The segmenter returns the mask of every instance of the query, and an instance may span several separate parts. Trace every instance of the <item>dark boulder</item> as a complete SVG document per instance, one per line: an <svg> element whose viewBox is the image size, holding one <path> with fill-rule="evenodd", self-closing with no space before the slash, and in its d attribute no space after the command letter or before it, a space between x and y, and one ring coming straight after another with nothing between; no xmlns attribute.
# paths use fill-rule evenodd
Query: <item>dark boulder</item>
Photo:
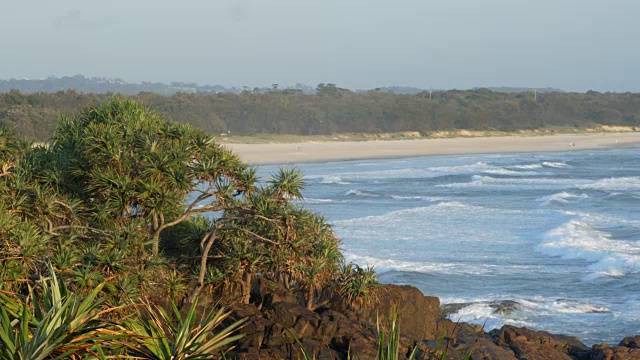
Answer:
<svg viewBox="0 0 640 360"><path fill-rule="evenodd" d="M640 335L624 338L618 345L612 348L607 344L594 345L592 348L592 360L635 360L640 359Z"/></svg>
<svg viewBox="0 0 640 360"><path fill-rule="evenodd" d="M624 347L635 349L640 349L640 335L635 335L637 336L628 337L624 338L617 346Z"/></svg>
<svg viewBox="0 0 640 360"><path fill-rule="evenodd" d="M472 360L513 360L517 359L536 360L621 360L640 359L640 335L626 338L614 347L604 344L588 348L575 337L551 334L547 332L509 326L486 333L480 325L457 323L440 318L439 298L425 296L414 286L383 285L379 291L376 301L367 307L355 307L338 300L314 310L310 310L303 306L298 296L282 286L264 279L257 278L253 283L250 304L227 303L232 313L226 324L242 318L249 320L239 332L245 335L230 354L231 358L248 359L294 359L303 358L303 351L314 359L375 359L378 346L377 324L387 328L397 308L399 326L402 336L400 340L400 358L405 358L414 348L418 347L416 359L439 358L446 349L446 359L464 359L469 352ZM214 300L223 301L212 294L209 301L202 301L198 307L199 313L210 307Z"/></svg>
<svg viewBox="0 0 640 360"><path fill-rule="evenodd" d="M261 277L256 277L253 282L250 297L250 302L255 304L260 307L269 307L275 303L280 302L297 303L296 298L290 290L288 290L280 284Z"/></svg>
<svg viewBox="0 0 640 360"><path fill-rule="evenodd" d="M471 351L471 359L514 360L516 359L514 352L507 346L501 346L495 343L494 339L491 335L484 332L482 326L464 323L455 323L447 319L443 319L438 322L437 333L439 334L437 339L429 342L430 348L435 348L439 342L439 349L448 349L447 359L462 359Z"/></svg>
<svg viewBox="0 0 640 360"><path fill-rule="evenodd" d="M536 331L525 328L519 328L512 326L505 326L500 330L491 332L495 339L496 344L503 346L507 346L512 349L518 359L534 360L538 359L561 360L568 360L573 359L586 360L590 358L590 349L580 342L577 338L561 335L553 335L547 332L541 331Z"/></svg>
<svg viewBox="0 0 640 360"><path fill-rule="evenodd" d="M406 285L402 286L388 284L382 286L378 291L377 299L373 306L356 309L351 308L344 304L334 305L337 311L344 313L347 317L372 326L375 328L379 322L383 324L388 324L393 315L394 310L397 309L398 321L402 335L411 339L434 339L436 335L437 324L440 317L440 303L439 298L426 296L416 287Z"/></svg>

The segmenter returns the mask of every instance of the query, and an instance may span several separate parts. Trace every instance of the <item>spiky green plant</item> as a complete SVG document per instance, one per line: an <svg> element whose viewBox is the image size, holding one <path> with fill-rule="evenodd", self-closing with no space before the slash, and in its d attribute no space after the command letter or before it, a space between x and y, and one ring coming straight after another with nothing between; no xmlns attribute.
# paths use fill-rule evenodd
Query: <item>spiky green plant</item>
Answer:
<svg viewBox="0 0 640 360"><path fill-rule="evenodd" d="M185 276L176 270L174 269L167 273L164 283L164 286L166 290L167 296L170 301L174 302L180 298L185 296L188 288L185 282Z"/></svg>
<svg viewBox="0 0 640 360"><path fill-rule="evenodd" d="M97 297L104 285L99 285L82 299L75 294L69 293L64 283L57 281L59 280L51 267L51 278L41 280L42 291L31 290L28 304L21 302L4 294L0 294L0 359L28 359L33 360L56 359L78 359L99 357L103 347L108 348L115 345L123 336L121 332L111 329L112 325L101 319L101 315L114 310L109 308L101 310L103 300Z"/></svg>
<svg viewBox="0 0 640 360"><path fill-rule="evenodd" d="M377 321L378 341L378 347L376 360L396 360L400 359L400 350L401 346L400 341L400 328L398 322L398 314L397 307L394 307L391 322L388 330L381 324L379 320ZM415 359L419 347L417 345L409 355L408 359L411 360Z"/></svg>
<svg viewBox="0 0 640 360"><path fill-rule="evenodd" d="M347 301L352 306L361 306L371 301L376 295L376 291L380 286L376 273L373 267L368 266L363 268L356 264L350 263L342 266L339 278L339 289L341 297Z"/></svg>
<svg viewBox="0 0 640 360"><path fill-rule="evenodd" d="M12 129L9 128L3 124L0 124L0 178L10 174L19 158L30 148L31 144L26 138L19 135Z"/></svg>
<svg viewBox="0 0 640 360"><path fill-rule="evenodd" d="M212 310L198 320L196 314L197 300L191 306L184 318L174 303L171 304L172 314L167 313L163 308L149 304L138 310L138 316L128 321L127 326L133 336L134 344L129 346L129 352L131 356L140 359L146 359L163 360L167 359L182 360L190 360L211 359L212 355L225 352L227 347L244 336L243 334L233 334L244 324L245 319L240 320L220 330L216 329L231 315L222 308Z"/></svg>

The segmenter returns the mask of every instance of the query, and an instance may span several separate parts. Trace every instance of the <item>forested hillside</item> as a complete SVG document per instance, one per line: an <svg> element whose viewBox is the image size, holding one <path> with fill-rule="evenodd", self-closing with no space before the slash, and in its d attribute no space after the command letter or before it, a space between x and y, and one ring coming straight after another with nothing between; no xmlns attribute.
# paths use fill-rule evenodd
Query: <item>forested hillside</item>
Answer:
<svg viewBox="0 0 640 360"><path fill-rule="evenodd" d="M215 94L178 94L169 97L151 93L141 93L133 97L168 117L180 122L190 123L213 133L229 132L233 135L249 135L263 133L310 135L350 132L374 133L382 132L418 131L424 134L434 131L455 129L502 130L532 129L548 126L592 127L599 124L635 126L640 125L640 94L632 93L514 93L502 93L481 89L462 91L423 92L415 95L406 95L378 92L356 93L330 85L320 84L317 95L305 95L298 91L275 89L267 93L244 92L240 94L223 93ZM52 93L24 94L14 90L0 95L0 121L32 139L45 140L50 137L59 113L71 113L82 107L111 99L112 94L88 94L71 91Z"/></svg>

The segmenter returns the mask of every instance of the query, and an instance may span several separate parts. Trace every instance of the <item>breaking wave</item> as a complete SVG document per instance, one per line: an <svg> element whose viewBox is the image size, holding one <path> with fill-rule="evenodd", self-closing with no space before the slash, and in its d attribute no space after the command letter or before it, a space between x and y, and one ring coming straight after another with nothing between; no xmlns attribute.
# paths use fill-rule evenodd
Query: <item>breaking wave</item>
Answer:
<svg viewBox="0 0 640 360"><path fill-rule="evenodd" d="M472 266L468 264L461 263L423 262L407 261L392 259L384 259L368 256L358 255L346 252L345 257L347 260L358 264L362 266L371 266L375 267L376 271L381 274L392 271L411 272L430 274L451 274L474 275L488 274L493 271L494 266L488 265L480 265Z"/></svg>
<svg viewBox="0 0 640 360"><path fill-rule="evenodd" d="M543 165L539 164L524 164L522 165L518 165L510 166L510 168L523 169L527 170L528 169L538 169L543 167Z"/></svg>
<svg viewBox="0 0 640 360"><path fill-rule="evenodd" d="M351 184L350 182L343 180L342 176L334 175L311 175L309 176L305 176L306 181L307 180L319 180L320 183L325 184Z"/></svg>
<svg viewBox="0 0 640 360"><path fill-rule="evenodd" d="M373 197L378 197L382 196L378 194L372 192L354 189L351 189L345 193L345 195L350 196L354 196Z"/></svg>
<svg viewBox="0 0 640 360"><path fill-rule="evenodd" d="M578 179L546 178L501 178L479 175L473 175L470 182L462 183L439 184L435 187L457 188L464 187L489 186L536 186L541 187L554 186L568 188L583 184L587 184L590 180Z"/></svg>
<svg viewBox="0 0 640 360"><path fill-rule="evenodd" d="M485 162L476 162L476 163L468 165L451 166L441 167L432 167L428 169L435 172L450 174L460 174L475 173L480 172L494 168L495 167Z"/></svg>
<svg viewBox="0 0 640 360"><path fill-rule="evenodd" d="M331 199L319 198L305 198L304 197L303 202L309 204L313 204L330 203L335 201Z"/></svg>
<svg viewBox="0 0 640 360"><path fill-rule="evenodd" d="M576 186L580 189L594 190L603 191L629 191L640 190L640 177L619 177L617 178L611 178L603 179L587 184Z"/></svg>
<svg viewBox="0 0 640 360"><path fill-rule="evenodd" d="M572 166L567 164L564 162L550 162L544 161L546 162L542 162L542 166L546 167L555 168L572 168Z"/></svg>
<svg viewBox="0 0 640 360"><path fill-rule="evenodd" d="M573 219L550 231L544 235L545 241L538 246L537 250L547 255L569 259L576 259L585 260L592 263L587 267L591 273L584 278L588 281L602 276L617 277L622 276L626 273L640 271L640 247L637 241L627 241L612 239L611 234L595 228L582 219Z"/></svg>
<svg viewBox="0 0 640 360"><path fill-rule="evenodd" d="M555 316L589 314L604 314L612 312L608 307L567 299L550 299L541 298L533 300L527 299L505 300L475 299L468 302L458 300L441 305L448 318L454 321L458 321L481 324L485 324L485 330L499 328L505 325L511 325L533 327L537 327L537 322L541 319L548 316Z"/></svg>
<svg viewBox="0 0 640 360"><path fill-rule="evenodd" d="M531 176L540 175L539 173L530 171L517 171L511 170L504 168L500 168L496 169L492 169L484 170L483 173L490 174L498 175L513 176Z"/></svg>
<svg viewBox="0 0 640 360"><path fill-rule="evenodd" d="M581 194L577 195L563 191L562 192L540 198L538 201L540 201L547 205L554 203L560 203L564 204L569 203L573 201L577 201L587 199L590 197L586 194Z"/></svg>

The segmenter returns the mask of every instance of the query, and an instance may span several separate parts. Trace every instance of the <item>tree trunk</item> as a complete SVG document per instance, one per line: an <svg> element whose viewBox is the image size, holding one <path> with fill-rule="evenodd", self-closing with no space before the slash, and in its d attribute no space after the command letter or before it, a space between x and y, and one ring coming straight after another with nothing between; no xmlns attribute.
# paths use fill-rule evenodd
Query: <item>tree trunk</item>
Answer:
<svg viewBox="0 0 640 360"><path fill-rule="evenodd" d="M206 274L207 264L209 253L210 250L215 241L215 230L206 234L201 241L200 247L201 249L201 254L200 269L198 279L196 286L191 294L188 299L189 303L193 303L196 299L201 291L204 285L204 279Z"/></svg>
<svg viewBox="0 0 640 360"><path fill-rule="evenodd" d="M153 234L152 237L152 255L154 256L158 256L159 252L159 244L160 232L156 230Z"/></svg>
<svg viewBox="0 0 640 360"><path fill-rule="evenodd" d="M309 285L309 287L307 293L307 303L306 308L310 310L314 310L313 308L314 294L314 290L312 285Z"/></svg>
<svg viewBox="0 0 640 360"><path fill-rule="evenodd" d="M153 221L152 228L152 254L153 256L157 256L159 252L159 244L160 230L160 226L158 216L157 214L154 214L152 218L152 223Z"/></svg>
<svg viewBox="0 0 640 360"><path fill-rule="evenodd" d="M250 299L251 285L252 276L248 271L243 274L242 295L241 303L245 304L249 304Z"/></svg>

